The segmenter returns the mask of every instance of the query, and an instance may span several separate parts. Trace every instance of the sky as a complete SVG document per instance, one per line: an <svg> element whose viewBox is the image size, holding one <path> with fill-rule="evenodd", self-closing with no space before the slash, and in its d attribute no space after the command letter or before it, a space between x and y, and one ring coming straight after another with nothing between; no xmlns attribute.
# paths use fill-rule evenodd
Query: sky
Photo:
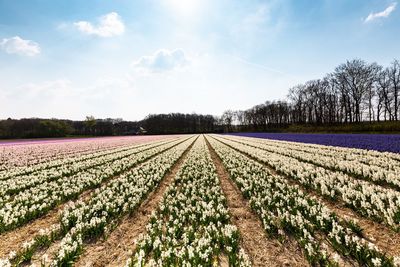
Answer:
<svg viewBox="0 0 400 267"><path fill-rule="evenodd" d="M400 6L393 0L269 0L262 1L192 0L84 0L0 0L0 119L37 117L81 120L90 115L99 118L122 118L126 120L139 120L150 114L175 112L220 115L226 109L243 110L266 101L284 99L290 87L308 80L321 78L347 60L359 58L386 66L396 58L400 58Z"/></svg>

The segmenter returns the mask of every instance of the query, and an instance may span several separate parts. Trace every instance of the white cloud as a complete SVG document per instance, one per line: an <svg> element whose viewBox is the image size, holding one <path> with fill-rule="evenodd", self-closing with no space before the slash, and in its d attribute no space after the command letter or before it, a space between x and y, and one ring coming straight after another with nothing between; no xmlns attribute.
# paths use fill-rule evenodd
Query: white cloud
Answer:
<svg viewBox="0 0 400 267"><path fill-rule="evenodd" d="M33 97L38 97L40 98L46 96L60 96L62 97L69 94L71 91L71 81L67 79L59 79L57 80L52 80L35 83L27 83L17 87L16 89L9 92L10 96L18 98Z"/></svg>
<svg viewBox="0 0 400 267"><path fill-rule="evenodd" d="M269 15L270 10L269 9L266 5L260 5L255 11L254 13L251 13L244 17L244 18L241 22L241 26L243 30L251 30L256 29L263 25L263 24L267 22Z"/></svg>
<svg viewBox="0 0 400 267"><path fill-rule="evenodd" d="M284 2L285 1L278 1L272 0L270 1L264 1L264 3L247 8L237 14L232 22L229 26L229 32L236 47L240 48L243 51L251 51L252 54L257 47L264 47L263 50L269 44L274 42L280 35L286 27L288 23L288 9Z"/></svg>
<svg viewBox="0 0 400 267"><path fill-rule="evenodd" d="M23 88L32 91L57 91L64 90L70 87L71 83L71 81L67 79L59 79L57 80L45 81L41 83L30 83L23 85Z"/></svg>
<svg viewBox="0 0 400 267"><path fill-rule="evenodd" d="M116 12L112 12L100 17L98 20L98 25L94 25L90 22L86 21L78 21L73 24L82 32L89 35L96 35L102 37L110 37L119 35L123 34L125 30L125 26L120 17Z"/></svg>
<svg viewBox="0 0 400 267"><path fill-rule="evenodd" d="M364 22L369 22L375 20L379 18L386 18L395 10L397 3L395 2L391 4L383 11L375 13L370 13L367 18L366 18Z"/></svg>
<svg viewBox="0 0 400 267"><path fill-rule="evenodd" d="M4 38L0 43L0 48L4 50L6 53L11 54L17 54L27 56L34 56L40 53L40 48L39 44L30 40L25 40L21 38L18 36L13 36L15 37L8 38Z"/></svg>
<svg viewBox="0 0 400 267"><path fill-rule="evenodd" d="M162 72L172 70L179 67L182 67L188 64L191 61L187 57L182 49L169 50L165 49L162 49L157 51L157 52L150 56L144 56L139 59L132 64L135 69L142 70L152 72Z"/></svg>

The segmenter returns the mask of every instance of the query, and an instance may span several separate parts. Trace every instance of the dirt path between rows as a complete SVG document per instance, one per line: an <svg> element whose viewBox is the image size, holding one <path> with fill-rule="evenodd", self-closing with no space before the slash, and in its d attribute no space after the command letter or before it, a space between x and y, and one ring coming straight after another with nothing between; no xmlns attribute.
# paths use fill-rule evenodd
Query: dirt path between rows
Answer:
<svg viewBox="0 0 400 267"><path fill-rule="evenodd" d="M99 239L97 242L86 245L84 252L74 265L87 267L91 266L95 267L106 266L123 266L135 248L135 241L140 235L145 233L146 229L145 227L148 223L150 218L151 212L157 208L166 190L175 177L192 146L197 139L186 149L186 150L180 158L174 165L168 173L162 180L160 184L147 198L144 202L142 202L138 209L133 215L124 217L121 222L105 241Z"/></svg>
<svg viewBox="0 0 400 267"><path fill-rule="evenodd" d="M22 243L29 241L37 235L39 234L40 229L45 229L58 222L59 215L59 211L63 209L63 205L61 205L44 216L29 223L23 226L9 232L4 233L0 235L0 258L4 258L12 251L16 251L22 248Z"/></svg>
<svg viewBox="0 0 400 267"><path fill-rule="evenodd" d="M221 183L221 187L227 199L227 203L230 214L232 223L238 227L242 240L242 245L255 267L260 266L310 266L304 257L300 248L296 242L292 240L287 240L282 245L278 240L267 238L261 222L257 216L252 212L249 203L242 195L240 191L230 178L228 173L218 156L211 146L207 141L208 146L218 174Z"/></svg>
<svg viewBox="0 0 400 267"><path fill-rule="evenodd" d="M330 209L333 212L337 214L339 218L346 219L355 219L357 223L363 230L362 234L364 238L373 243L380 249L386 253L391 256L396 256L400 255L400 234L390 229L384 225L378 223L360 216L355 212L349 208L345 207L344 203L338 202L334 203L325 199L319 195L314 192L307 191L303 188L304 191L308 193L308 195L313 197Z"/></svg>
<svg viewBox="0 0 400 267"><path fill-rule="evenodd" d="M94 189L87 189L78 196L77 200L72 200L68 202L60 204L41 217L35 219L27 224L5 233L0 234L0 259L5 258L12 251L16 252L22 248L23 243L31 240L38 235L40 230L48 228L52 225L58 223L60 213L69 202L81 201L86 202L91 196ZM51 260L52 256L52 253L59 244L60 242L56 241L48 247L34 252L31 263L37 263L40 267L41 255L47 254ZM120 174L100 183L96 188L100 188L113 180L118 178L121 174ZM127 172L133 168L138 167L159 154L156 154L147 159L143 162L137 164L128 170Z"/></svg>
<svg viewBox="0 0 400 267"><path fill-rule="evenodd" d="M391 256L396 256L400 255L400 233L398 233L386 226L361 216L351 209L346 207L344 202L340 200L336 200L335 202L328 200L313 190L305 188L302 184L286 175L277 173L275 169L263 162L253 158L253 159L262 164L274 175L278 175L283 177L292 185L297 186L310 197L314 197L319 202L324 205L337 215L339 218L347 220L351 219L355 219L357 223L363 230L363 237L377 246ZM347 258L348 264L354 264L354 261Z"/></svg>
<svg viewBox="0 0 400 267"><path fill-rule="evenodd" d="M0 258L4 258L6 256L12 251L17 251L21 249L24 242L27 242L31 240L36 236L39 235L40 230L48 228L54 224L57 224L59 220L59 215L68 202L66 203L60 204L43 216L36 219L29 223L18 228L2 234L0 236ZM94 189L90 189L83 192L78 198L79 199L74 201L84 201L89 198Z"/></svg>
<svg viewBox="0 0 400 267"><path fill-rule="evenodd" d="M322 204L338 215L339 218L344 219L355 219L358 224L363 230L363 237L376 245L380 249L391 256L396 256L400 255L400 233L398 233L386 226L361 216L351 209L345 206L344 202L338 200L335 202L326 199L313 190L307 189L299 182L286 175L277 173L277 171L266 163L261 161L254 157L249 157L251 158L264 166L274 175L282 176L287 180L289 184L297 186L302 190L307 193L308 196L313 197ZM346 264L355 265L354 261L350 259L346 259Z"/></svg>

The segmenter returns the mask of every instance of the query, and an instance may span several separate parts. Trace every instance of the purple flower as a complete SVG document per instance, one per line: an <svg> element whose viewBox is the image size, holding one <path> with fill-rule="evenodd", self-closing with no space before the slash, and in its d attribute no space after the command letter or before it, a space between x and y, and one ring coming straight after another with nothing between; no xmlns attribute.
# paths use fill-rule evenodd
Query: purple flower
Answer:
<svg viewBox="0 0 400 267"><path fill-rule="evenodd" d="M288 141L334 146L355 148L400 153L400 134L319 134L287 133L233 133L232 135L252 137Z"/></svg>

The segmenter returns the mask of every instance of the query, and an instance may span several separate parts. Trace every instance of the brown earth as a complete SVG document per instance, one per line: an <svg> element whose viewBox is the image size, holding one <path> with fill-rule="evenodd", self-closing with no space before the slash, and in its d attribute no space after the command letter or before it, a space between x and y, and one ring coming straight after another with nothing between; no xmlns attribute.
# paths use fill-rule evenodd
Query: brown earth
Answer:
<svg viewBox="0 0 400 267"><path fill-rule="evenodd" d="M248 202L242 195L240 191L229 177L229 175L218 156L207 140L207 143L219 177L221 182L221 187L227 199L228 208L231 215L231 220L238 228L242 239L241 244L244 249L251 259L253 266L310 266L302 254L301 249L294 240L289 239L282 243L275 239L269 239L266 235L260 220L252 211Z"/></svg>
<svg viewBox="0 0 400 267"><path fill-rule="evenodd" d="M285 175L280 175L272 168L263 162L259 161L259 163L263 164L273 174L282 176L286 178L289 184L296 185L300 187L304 192L307 192L308 196L313 197L319 202L324 205L337 215L341 219L349 220L350 219L355 219L357 223L363 230L363 237L369 241L375 244L378 248L382 250L391 256L396 256L400 255L400 233L396 232L388 227L382 224L376 222L367 218L361 216L351 209L346 207L344 202L340 200L332 201L325 198L313 190L307 189L301 184L295 180Z"/></svg>
<svg viewBox="0 0 400 267"><path fill-rule="evenodd" d="M24 242L28 242L38 235L40 230L48 228L52 225L58 223L60 213L63 209L67 203L63 203L47 213L47 214L41 217L34 220L29 223L11 231L4 233L0 235L0 258L4 258L6 256L12 251L17 251L21 249ZM78 201L84 201L89 198L93 190L90 189L84 192L79 196Z"/></svg>
<svg viewBox="0 0 400 267"><path fill-rule="evenodd" d="M283 177L287 180L289 184L298 186L311 197L313 197L322 204L338 215L339 218L348 220L351 219L355 219L357 223L363 230L363 237L374 244L380 249L385 252L390 256L396 256L400 255L400 233L396 232L388 227L384 225L363 217L361 216L351 209L346 207L344 202L339 200L335 201L328 200L313 190L307 189L297 181L285 175L278 174L272 167L265 163L253 157L251 158L263 165L274 175L278 175ZM356 263L352 260L346 258L346 264L355 265Z"/></svg>
<svg viewBox="0 0 400 267"><path fill-rule="evenodd" d="M38 235L41 229L45 229L49 227L54 224L58 223L59 219L59 215L65 207L67 203L62 203L46 214L36 219L29 223L11 231L1 234L0 235L0 259L5 257L12 251L18 252L22 247L23 243L31 240ZM42 255L47 254L50 260L54 257L53 252L57 252L58 243L60 242L56 241L49 247L35 251L31 262L40 265L41 257ZM76 201L86 201L90 198L92 193L95 189L89 189L81 193L81 194ZM121 174L105 181L97 187L104 186L104 185L119 177ZM136 165L132 168L139 166L145 162L156 156L155 154L143 162Z"/></svg>
<svg viewBox="0 0 400 267"><path fill-rule="evenodd" d="M165 191L173 180L180 168L188 152L191 148L195 141L187 148L187 149L171 169L169 173L164 177L160 184L139 207L137 211L131 216L126 216L116 228L109 236L106 240L99 240L96 242L86 245L84 253L81 256L76 263L75 266L83 266L87 267L92 266L98 267L103 266L123 266L135 248L135 240L146 231L145 227L148 223L150 218L151 212L156 209L161 201Z"/></svg>
<svg viewBox="0 0 400 267"><path fill-rule="evenodd" d="M391 256L396 256L400 255L400 233L394 231L386 226L368 219L362 217L358 214L349 208L345 207L344 203L337 201L335 202L326 200L319 195L314 192L308 192L308 194L316 199L321 203L327 207L333 212L337 214L339 218L344 219L355 219L357 223L363 230L362 234L365 239L375 244L377 247Z"/></svg>
<svg viewBox="0 0 400 267"><path fill-rule="evenodd" d="M59 211L64 207L61 205L44 216L29 223L23 226L9 232L3 233L0 237L0 258L4 258L6 256L12 251L17 251L22 248L22 244L29 241L37 235L39 234L40 229L45 229L58 222L59 215Z"/></svg>

